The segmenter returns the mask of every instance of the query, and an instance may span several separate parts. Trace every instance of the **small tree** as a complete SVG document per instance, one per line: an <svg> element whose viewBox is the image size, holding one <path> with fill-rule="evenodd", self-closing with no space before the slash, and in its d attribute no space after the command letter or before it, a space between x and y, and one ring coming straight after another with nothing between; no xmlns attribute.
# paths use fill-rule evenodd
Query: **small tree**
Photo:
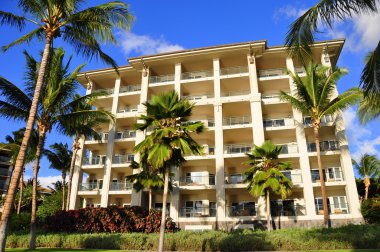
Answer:
<svg viewBox="0 0 380 252"><path fill-rule="evenodd" d="M359 162L352 160L354 166L360 175L363 176L363 179L365 187L365 195L364 199L367 200L368 198L368 194L369 188L371 184L370 180L373 179L378 180L380 177L380 160L374 155L373 155L366 154L362 155Z"/></svg>
<svg viewBox="0 0 380 252"><path fill-rule="evenodd" d="M254 196L254 197L265 196L266 203L267 225L267 230L271 231L271 222L270 195L271 193L279 195L284 199L291 194L292 182L280 171L292 169L289 162L279 162L278 157L282 151L282 146L276 146L270 141L266 141L260 146L255 145L251 153L246 153L250 161L244 162L252 166L245 172L246 178L243 182L248 183L247 188L250 194Z"/></svg>

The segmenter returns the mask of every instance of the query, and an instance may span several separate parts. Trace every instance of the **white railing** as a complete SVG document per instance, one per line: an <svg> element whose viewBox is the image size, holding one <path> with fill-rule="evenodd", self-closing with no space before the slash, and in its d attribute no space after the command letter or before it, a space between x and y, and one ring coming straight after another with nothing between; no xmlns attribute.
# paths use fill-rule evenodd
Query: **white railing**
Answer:
<svg viewBox="0 0 380 252"><path fill-rule="evenodd" d="M129 86L124 86L120 87L120 93L124 93L131 92L141 91L141 86L139 85L127 85Z"/></svg>
<svg viewBox="0 0 380 252"><path fill-rule="evenodd" d="M238 96L251 94L250 93L250 91L248 90L242 90L240 91L230 91L224 92L222 93L222 97Z"/></svg>
<svg viewBox="0 0 380 252"><path fill-rule="evenodd" d="M248 67L246 66L238 66L234 67L230 67L222 68L220 70L220 75L228 75L241 74L248 73Z"/></svg>
<svg viewBox="0 0 380 252"><path fill-rule="evenodd" d="M288 144L278 144L278 146L282 146L281 154L289 154L298 153L298 145L295 143L290 143Z"/></svg>
<svg viewBox="0 0 380 252"><path fill-rule="evenodd" d="M207 99L212 97L212 95L210 94L200 94L196 95L190 95L180 97L183 99L187 99L192 101L197 100Z"/></svg>
<svg viewBox="0 0 380 252"><path fill-rule="evenodd" d="M275 69L259 70L258 73L258 77L273 77L287 75L287 70L284 68L277 68L279 69Z"/></svg>
<svg viewBox="0 0 380 252"><path fill-rule="evenodd" d="M334 140L328 140L324 141L320 141L320 150L321 152L332 151L338 151L339 149L339 145L338 141ZM314 143L308 143L307 145L308 149L308 152L316 152L316 144Z"/></svg>
<svg viewBox="0 0 380 252"><path fill-rule="evenodd" d="M243 116L225 117L223 119L223 125L225 126L242 125L250 124L252 122L251 117L252 116L247 115L243 115Z"/></svg>
<svg viewBox="0 0 380 252"><path fill-rule="evenodd" d="M282 171L283 174L294 184L301 184L303 182L302 179L302 174L298 173L293 173L290 171Z"/></svg>
<svg viewBox="0 0 380 252"><path fill-rule="evenodd" d="M294 119L292 118L283 118L279 119L264 119L263 122L265 128L278 127L289 126L293 126L294 124Z"/></svg>
<svg viewBox="0 0 380 252"><path fill-rule="evenodd" d="M334 115L326 115L322 116L320 121L322 124L326 124L330 122L334 122L335 118L334 119ZM305 116L303 120L305 125L309 125L309 127L312 123L312 118L309 116Z"/></svg>
<svg viewBox="0 0 380 252"><path fill-rule="evenodd" d="M132 190L133 186L132 184L124 182L111 182L110 187L110 191L119 191Z"/></svg>
<svg viewBox="0 0 380 252"><path fill-rule="evenodd" d="M305 74L306 72L305 68L303 67L295 67L294 69L295 73L299 75L300 74Z"/></svg>
<svg viewBox="0 0 380 252"><path fill-rule="evenodd" d="M246 153L251 151L252 145L248 144L229 144L224 146L224 153L227 154L235 154Z"/></svg>
<svg viewBox="0 0 380 252"><path fill-rule="evenodd" d="M136 136L136 131L134 130L124 130L126 131L116 132L115 137L115 139L122 139L135 138Z"/></svg>
<svg viewBox="0 0 380 252"><path fill-rule="evenodd" d="M150 84L157 83L161 83L174 81L174 74L168 74L168 75L152 76L149 77L149 82Z"/></svg>
<svg viewBox="0 0 380 252"><path fill-rule="evenodd" d="M97 89L92 91L95 93L104 93L101 95L105 96L110 95L114 93L114 89L113 88L109 88L107 89Z"/></svg>
<svg viewBox="0 0 380 252"><path fill-rule="evenodd" d="M97 132L98 136L99 134L100 139L95 139L94 136L89 136L87 140L90 141L108 141L108 137L109 133L107 132Z"/></svg>
<svg viewBox="0 0 380 252"><path fill-rule="evenodd" d="M214 72L205 70L203 71L199 71L185 72L181 74L181 78L182 80L193 79L203 78L212 77Z"/></svg>
<svg viewBox="0 0 380 252"><path fill-rule="evenodd" d="M119 113L126 113L133 112L137 112L138 110L137 106L132 106L134 107L124 107L119 109L118 112Z"/></svg>
<svg viewBox="0 0 380 252"><path fill-rule="evenodd" d="M123 155L114 155L112 161L113 164L123 164L132 162L134 159L134 154L127 154Z"/></svg>
<svg viewBox="0 0 380 252"><path fill-rule="evenodd" d="M106 156L99 155L97 156L93 156L92 158L86 157L85 156L85 160L84 165L101 165L105 164L106 158Z"/></svg>

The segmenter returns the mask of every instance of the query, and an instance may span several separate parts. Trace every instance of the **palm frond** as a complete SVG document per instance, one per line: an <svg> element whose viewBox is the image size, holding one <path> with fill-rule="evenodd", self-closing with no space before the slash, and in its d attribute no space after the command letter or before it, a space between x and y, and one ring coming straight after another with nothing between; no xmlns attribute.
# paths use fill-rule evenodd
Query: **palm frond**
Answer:
<svg viewBox="0 0 380 252"><path fill-rule="evenodd" d="M366 96L380 94L380 40L377 46L374 51L369 54L366 59L366 64L362 72L360 81L360 85L363 89L365 93Z"/></svg>
<svg viewBox="0 0 380 252"><path fill-rule="evenodd" d="M34 30L26 34L12 42L7 45L3 46L2 47L2 51L5 52L10 48L16 45L19 45L25 42L28 44L35 38L38 38L40 42L41 41L42 41L44 35L44 31L43 28L39 27Z"/></svg>
<svg viewBox="0 0 380 252"><path fill-rule="evenodd" d="M330 103L324 108L325 109L320 111L320 118L324 115L332 115L338 111L342 111L350 106L357 104L362 98L363 96L361 90L358 88L352 88L344 92L337 97L330 101Z"/></svg>
<svg viewBox="0 0 380 252"><path fill-rule="evenodd" d="M357 113L361 124L365 124L372 120L377 119L380 115L380 95L367 95L369 96L365 96L363 100L359 103L359 107Z"/></svg>
<svg viewBox="0 0 380 252"><path fill-rule="evenodd" d="M12 13L3 11L0 11L0 25L4 25L4 24L17 27L20 31L21 30L25 27L26 23L25 21L26 21L25 17L16 15Z"/></svg>

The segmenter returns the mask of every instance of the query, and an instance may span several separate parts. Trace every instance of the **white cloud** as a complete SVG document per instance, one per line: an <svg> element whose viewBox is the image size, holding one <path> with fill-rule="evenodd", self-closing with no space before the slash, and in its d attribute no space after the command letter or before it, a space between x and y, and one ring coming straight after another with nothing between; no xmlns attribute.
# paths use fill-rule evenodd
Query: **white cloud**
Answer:
<svg viewBox="0 0 380 252"><path fill-rule="evenodd" d="M274 11L273 17L276 22L282 19L294 19L294 20L299 17L307 11L307 9L299 8L297 8L293 5L286 5Z"/></svg>
<svg viewBox="0 0 380 252"><path fill-rule="evenodd" d="M139 35L132 33L120 33L121 41L121 46L124 53L128 56L132 52L140 54L150 54L163 53L173 51L183 50L185 48L180 45L172 43L168 41L162 36L159 38L153 38L147 35Z"/></svg>
<svg viewBox="0 0 380 252"><path fill-rule="evenodd" d="M39 181L41 186L46 188L47 187L52 185L52 183L54 183L59 180L60 182L62 179L63 178L59 175L55 176L42 176L38 177L38 181ZM27 175L25 175L25 180L31 179L32 177L33 176Z"/></svg>

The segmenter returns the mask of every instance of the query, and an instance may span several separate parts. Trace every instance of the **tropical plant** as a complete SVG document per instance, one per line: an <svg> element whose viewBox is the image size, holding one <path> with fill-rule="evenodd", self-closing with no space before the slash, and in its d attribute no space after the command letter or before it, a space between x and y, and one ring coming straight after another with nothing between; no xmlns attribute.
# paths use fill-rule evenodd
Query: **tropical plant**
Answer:
<svg viewBox="0 0 380 252"><path fill-rule="evenodd" d="M265 196L266 202L267 226L267 230L271 231L271 224L270 193L280 195L284 199L291 194L291 191L293 184L281 171L292 169L290 162L279 162L278 157L282 151L282 146L276 146L270 141L266 141L260 146L254 145L254 147L250 153L246 153L249 160L244 163L252 166L246 170L245 174L246 178L243 182L248 183L247 188L250 194L254 196L254 197Z"/></svg>
<svg viewBox="0 0 380 252"><path fill-rule="evenodd" d="M320 150L320 140L319 133L321 118L326 115L333 115L358 102L361 98L362 94L358 88L352 88L335 97L336 84L339 79L348 72L345 68L339 68L331 69L327 67L309 62L305 67L306 74L305 78L300 77L297 73L289 72L296 88L295 94L291 95L281 91L281 99L290 103L292 107L304 114L311 117L315 143L317 154L317 159L321 184L321 191L323 203L324 215L324 224L327 228L329 225L329 218L324 178Z"/></svg>
<svg viewBox="0 0 380 252"><path fill-rule="evenodd" d="M139 130L145 130L149 127L153 127L152 133L145 138L142 142L135 146L135 152L142 153L147 153L146 162L156 169L161 169L164 174L164 181L163 202L162 215L159 244L159 251L163 251L165 227L166 210L166 206L169 183L170 168L174 167L178 167L185 161L184 156L191 154L202 154L202 147L192 138L191 133L201 133L204 129L203 123L199 122L188 122L187 119L191 114L194 105L187 100L181 100L175 91L171 91L158 96L152 96L151 101L144 103L146 110L146 115L142 115L139 119L139 123L134 126Z"/></svg>
<svg viewBox="0 0 380 252"><path fill-rule="evenodd" d="M380 116L380 92L379 94L375 94L366 96L364 98L360 103L357 112L359 119L360 123L364 125L368 123L369 121L374 120Z"/></svg>
<svg viewBox="0 0 380 252"><path fill-rule="evenodd" d="M332 30L334 22L339 21L344 21L350 18L354 15L361 14L377 13L377 0L355 0L347 2L346 0L337 0L333 1L329 0L320 0L296 20L292 23L285 39L285 43L289 48L289 54L298 56L303 62L306 62L312 58L311 46L315 40L314 35L320 31L320 27L327 26ZM380 93L380 40L376 47L367 57L366 64L361 75L361 85L365 92L366 96L370 94Z"/></svg>
<svg viewBox="0 0 380 252"><path fill-rule="evenodd" d="M66 144L60 143L55 143L49 146L51 150L45 149L44 151L44 155L46 156L50 163L50 168L52 168L61 172L63 186L62 187L62 210L65 210L65 203L63 199L65 199L66 176L70 168L70 164L71 158L73 154L71 150L70 151L66 142Z"/></svg>
<svg viewBox="0 0 380 252"><path fill-rule="evenodd" d="M59 1L55 0L37 1L19 0L18 7L24 14L18 15L8 12L0 11L0 24L6 24L23 30L27 24L35 25L38 27L2 48L5 51L14 46L24 43L28 43L35 38L46 41L44 48L34 92L32 94L32 101L28 115L27 123L25 132L18 158L14 167L14 175L11 180L3 210L0 231L0 251L5 252L5 246L8 221L11 211L11 207L14 200L14 196L24 163L25 154L27 150L31 132L35 122L40 95L47 66L47 63L54 39L59 38L73 46L76 52L81 54L88 58L98 57L108 64L116 68L116 63L112 58L102 51L99 43L104 43L109 42L116 43L116 39L113 35L113 28L119 28L124 30L128 30L133 20L133 16L129 12L128 5L122 2L111 2L92 7L80 11L80 8L83 4L84 0L69 0Z"/></svg>
<svg viewBox="0 0 380 252"><path fill-rule="evenodd" d="M364 183L365 187L365 194L364 199L367 200L368 198L368 194L369 188L371 184L370 179L373 179L378 180L380 177L380 160L374 155L365 154L360 157L360 161L358 162L353 159L352 162L354 166L358 172L363 178Z"/></svg>
<svg viewBox="0 0 380 252"><path fill-rule="evenodd" d="M48 66L48 70L45 75L43 88L41 92L40 100L36 116L37 126L39 137L35 157L35 161L33 169L33 198L31 216L31 237L30 248L35 248L36 213L37 209L36 195L37 191L37 179L39 168L40 159L43 152L46 136L54 127L61 133L65 133L67 129L80 124L85 124L87 119L95 115L104 114L106 117L109 113L101 110L91 110L77 111L78 104L92 100L98 95L93 94L74 99L75 91L78 86L76 79L78 72L82 69L83 65L79 66L71 73L68 72L71 56L65 65L64 58L65 53L61 47L54 50L49 59ZM1 101L0 114L10 119L17 120L25 120L28 116L30 107L32 103L31 99L36 83L38 68L38 63L32 56L24 51L27 61L27 69L25 77L26 92L24 92L14 84L5 79L0 79L0 89L4 97L4 101Z"/></svg>
<svg viewBox="0 0 380 252"><path fill-rule="evenodd" d="M16 131L12 131L13 137L10 135L6 135L5 139L8 143L0 143L0 147L11 151L11 161L13 165L15 164L22 141L23 136L25 131L25 127ZM38 141L38 132L33 129L31 136L29 145L26 154L25 161L25 165L33 161L35 157L37 143ZM24 174L25 168L23 168L19 183L19 198L17 206L17 214L19 214L21 209L23 192L24 186Z"/></svg>
<svg viewBox="0 0 380 252"><path fill-rule="evenodd" d="M72 147L73 152L72 153L69 170L68 189L66 203L66 209L68 210L70 206L71 188L74 171L75 163L77 159L77 154L81 147L80 138L86 138L91 137L96 140L101 140L101 135L97 131L93 130L98 126L105 123L109 123L111 119L114 121L114 117L111 112L104 111L97 113L93 113L92 104L95 98L102 94L101 92L97 92L92 94L93 99L87 99L81 100L81 96L77 93L74 97L74 99L83 102L79 102L72 107L72 113L81 113L84 111L88 111L90 116L86 116L85 121L76 121L78 122L67 126L64 130L64 134L74 137L74 141Z"/></svg>

